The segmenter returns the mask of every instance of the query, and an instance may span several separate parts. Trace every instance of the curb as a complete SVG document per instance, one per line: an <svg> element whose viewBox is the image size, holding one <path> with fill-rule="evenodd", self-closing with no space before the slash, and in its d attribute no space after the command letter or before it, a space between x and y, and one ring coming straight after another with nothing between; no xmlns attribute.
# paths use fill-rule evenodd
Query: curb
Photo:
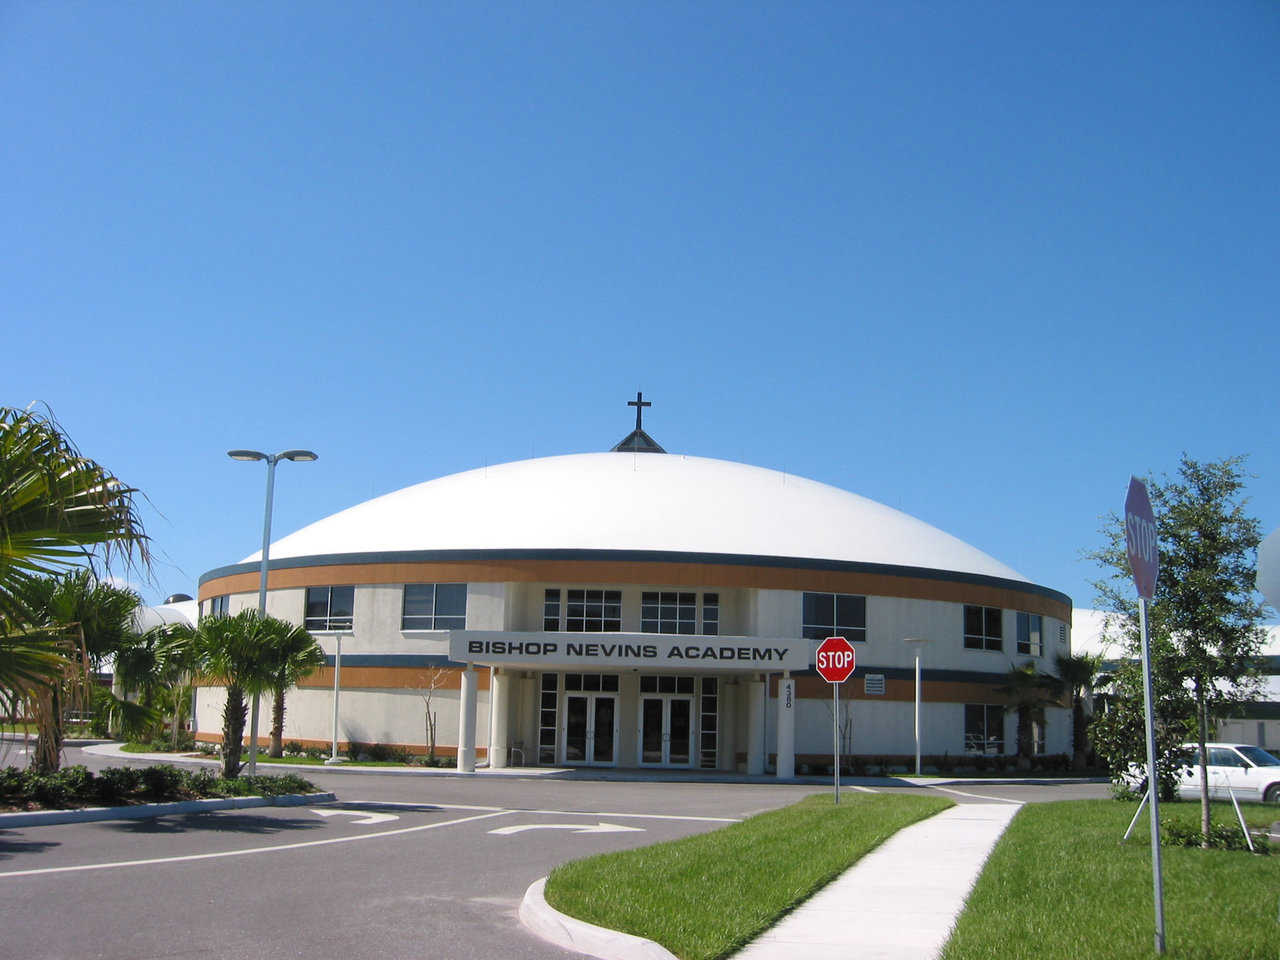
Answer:
<svg viewBox="0 0 1280 960"><path fill-rule="evenodd" d="M93 807L76 809L35 811L0 814L0 830L21 827L125 819L144 819L177 814L185 814L271 806L299 806L314 803L334 802L336 798L335 793L317 793L313 794L293 794L274 797L251 796L207 799L114 807Z"/></svg>
<svg viewBox="0 0 1280 960"><path fill-rule="evenodd" d="M523 926L538 937L560 947L604 960L677 960L676 956L654 941L591 924L565 915L550 907L545 900L544 891L547 878L543 877L529 886L520 904L518 915Z"/></svg>

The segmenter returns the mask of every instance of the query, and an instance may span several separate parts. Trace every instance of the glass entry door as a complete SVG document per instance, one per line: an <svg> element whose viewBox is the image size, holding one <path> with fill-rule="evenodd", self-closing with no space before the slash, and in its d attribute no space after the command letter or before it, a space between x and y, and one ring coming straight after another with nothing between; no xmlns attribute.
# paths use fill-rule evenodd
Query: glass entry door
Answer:
<svg viewBox="0 0 1280 960"><path fill-rule="evenodd" d="M612 765L616 763L617 722L616 697L612 694L583 694L568 694L565 699L566 708L565 749L564 763L577 765Z"/></svg>
<svg viewBox="0 0 1280 960"><path fill-rule="evenodd" d="M646 765L687 766L692 765L692 696L641 696L640 737L640 753L639 762Z"/></svg>

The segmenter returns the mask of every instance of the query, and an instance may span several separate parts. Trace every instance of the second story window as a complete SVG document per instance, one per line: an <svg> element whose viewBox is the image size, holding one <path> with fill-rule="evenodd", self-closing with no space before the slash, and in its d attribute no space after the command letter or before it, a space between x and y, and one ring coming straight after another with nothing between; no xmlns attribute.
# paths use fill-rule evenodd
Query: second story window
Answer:
<svg viewBox="0 0 1280 960"><path fill-rule="evenodd" d="M1041 615L1017 612L1017 634L1016 649L1018 654L1038 657L1043 655L1043 619Z"/></svg>
<svg viewBox="0 0 1280 960"><path fill-rule="evenodd" d="M545 589L544 594L543 623L543 631L559 631L561 627L561 591L557 589Z"/></svg>
<svg viewBox="0 0 1280 960"><path fill-rule="evenodd" d="M970 649L998 651L1002 650L1002 609L971 605L964 605L964 648Z"/></svg>
<svg viewBox="0 0 1280 960"><path fill-rule="evenodd" d="M702 634L710 636L719 636L719 598L717 593L703 593L703 625Z"/></svg>
<svg viewBox="0 0 1280 960"><path fill-rule="evenodd" d="M803 617L802 634L804 638L820 640L830 636L844 636L849 642L861 642L866 640L866 598L862 596L806 592L803 596Z"/></svg>
<svg viewBox="0 0 1280 960"><path fill-rule="evenodd" d="M319 632L345 630L350 631L353 625L354 586L307 587L304 627L309 631Z"/></svg>
<svg viewBox="0 0 1280 960"><path fill-rule="evenodd" d="M695 634L697 630L697 598L695 593L665 592L642 592L641 623L641 631L648 633L679 634Z"/></svg>
<svg viewBox="0 0 1280 960"><path fill-rule="evenodd" d="M467 583L420 583L404 585L401 630L432 630L465 629L466 617Z"/></svg>
<svg viewBox="0 0 1280 960"><path fill-rule="evenodd" d="M621 591L597 589L568 589L566 593L565 630L571 632L621 632Z"/></svg>

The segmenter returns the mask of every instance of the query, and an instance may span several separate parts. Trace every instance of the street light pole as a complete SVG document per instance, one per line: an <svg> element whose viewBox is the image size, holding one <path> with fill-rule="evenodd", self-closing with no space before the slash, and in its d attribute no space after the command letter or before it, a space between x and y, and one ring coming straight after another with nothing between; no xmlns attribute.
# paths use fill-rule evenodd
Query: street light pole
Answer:
<svg viewBox="0 0 1280 960"><path fill-rule="evenodd" d="M911 646L914 651L915 689L914 706L915 767L915 776L921 776L921 730L920 725L921 703L921 659L920 652L927 639L921 638L905 638L904 642Z"/></svg>
<svg viewBox="0 0 1280 960"><path fill-rule="evenodd" d="M280 459L300 462L310 462L318 459L317 453L307 450L288 450L275 454L268 454L258 451L237 449L228 451L228 456L238 461L267 461L267 472L265 505L258 599L258 615L265 619L270 540L272 517L275 468ZM250 730L249 775L256 775L257 747L260 704L260 693L255 690L252 700Z"/></svg>

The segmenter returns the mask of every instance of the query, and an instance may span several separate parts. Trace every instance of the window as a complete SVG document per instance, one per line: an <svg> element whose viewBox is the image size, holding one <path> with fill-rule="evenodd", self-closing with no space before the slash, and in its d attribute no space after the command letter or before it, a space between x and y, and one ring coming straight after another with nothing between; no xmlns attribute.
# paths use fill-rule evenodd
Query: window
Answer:
<svg viewBox="0 0 1280 960"><path fill-rule="evenodd" d="M310 631L326 631L351 630L353 623L354 586L333 586L329 587L307 587L304 627Z"/></svg>
<svg viewBox="0 0 1280 960"><path fill-rule="evenodd" d="M696 593L669 591L642 592L641 621L641 631L646 633L679 634L689 635L698 633L698 601ZM719 598L717 593L702 594L702 635L715 636L719 634Z"/></svg>
<svg viewBox="0 0 1280 960"><path fill-rule="evenodd" d="M401 630L432 630L465 629L467 587L465 583L421 583L404 585Z"/></svg>
<svg viewBox="0 0 1280 960"><path fill-rule="evenodd" d="M229 595L221 595L209 599L206 606L206 615L213 617L224 617L229 615Z"/></svg>
<svg viewBox="0 0 1280 960"><path fill-rule="evenodd" d="M1018 654L1038 657L1043 655L1043 619L1041 615L1017 612L1017 632L1016 649Z"/></svg>
<svg viewBox="0 0 1280 960"><path fill-rule="evenodd" d="M718 593L703 593L703 625L702 634L709 636L719 636L719 602Z"/></svg>
<svg viewBox="0 0 1280 960"><path fill-rule="evenodd" d="M694 694L695 680L694 676L640 675L640 693L645 694Z"/></svg>
<svg viewBox="0 0 1280 960"><path fill-rule="evenodd" d="M564 687L567 692L608 692L615 693L619 691L620 675L616 674L590 674L566 673Z"/></svg>
<svg viewBox="0 0 1280 960"><path fill-rule="evenodd" d="M695 593L687 592L642 592L641 623L641 631L648 633L679 634L695 634L697 630L697 597Z"/></svg>
<svg viewBox="0 0 1280 960"><path fill-rule="evenodd" d="M866 640L866 598L862 596L806 592L803 596L803 619L802 634L804 638L821 640L831 636L844 636L849 642L861 642Z"/></svg>
<svg viewBox="0 0 1280 960"><path fill-rule="evenodd" d="M1004 754L1004 708L1000 706L966 704L964 708L964 748L966 753L978 753L992 755Z"/></svg>
<svg viewBox="0 0 1280 960"><path fill-rule="evenodd" d="M568 589L565 620L565 630L572 632L621 632L621 591L594 589Z"/></svg>
<svg viewBox="0 0 1280 960"><path fill-rule="evenodd" d="M717 766L718 730L718 683L716 677L703 677L701 683L699 740L700 744L699 764L702 769L713 769Z"/></svg>
<svg viewBox="0 0 1280 960"><path fill-rule="evenodd" d="M550 765L556 763L556 745L558 702L558 673L543 673L541 677L540 694L538 757L538 764Z"/></svg>
<svg viewBox="0 0 1280 960"><path fill-rule="evenodd" d="M561 591L557 589L546 589L544 593L543 631L558 631L562 628L560 624L561 608Z"/></svg>
<svg viewBox="0 0 1280 960"><path fill-rule="evenodd" d="M1002 649L1002 609L967 605L964 608L964 647L968 649L989 650L998 651Z"/></svg>

